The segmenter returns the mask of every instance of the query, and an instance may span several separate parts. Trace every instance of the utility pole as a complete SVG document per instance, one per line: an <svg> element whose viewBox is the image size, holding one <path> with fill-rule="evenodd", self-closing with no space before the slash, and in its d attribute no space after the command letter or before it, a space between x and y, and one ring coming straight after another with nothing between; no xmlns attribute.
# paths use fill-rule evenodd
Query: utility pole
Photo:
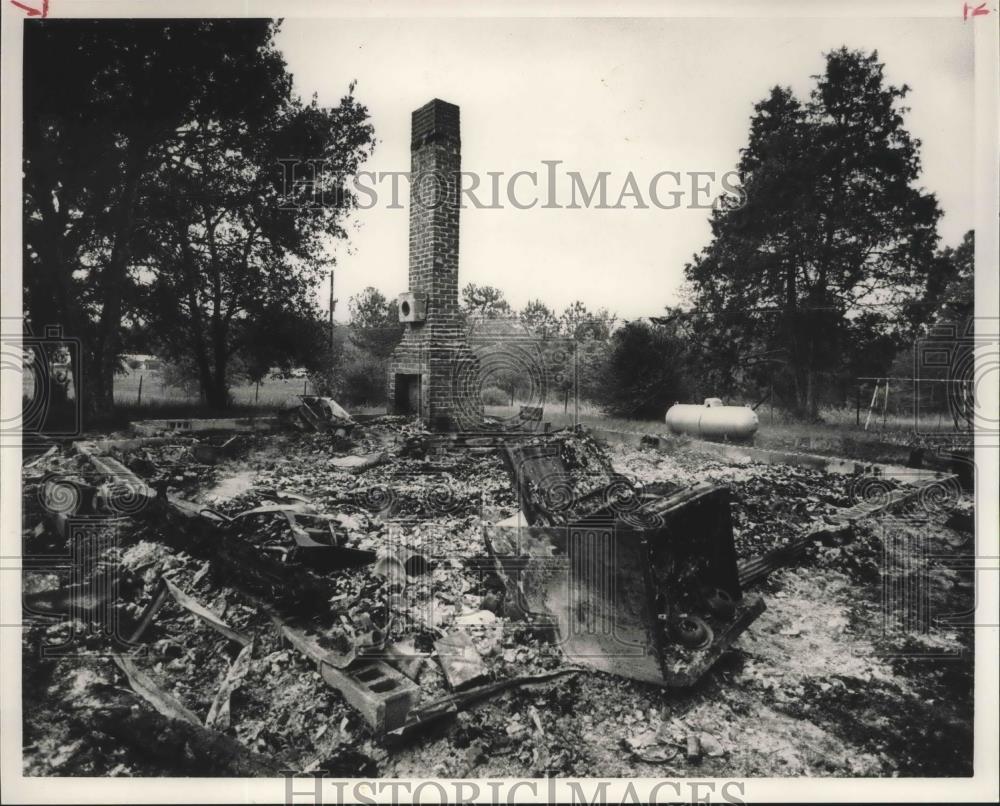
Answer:
<svg viewBox="0 0 1000 806"><path fill-rule="evenodd" d="M334 295L334 289L335 271L331 267L330 274L329 309L330 343L331 355L334 348L334 313L337 301Z"/></svg>

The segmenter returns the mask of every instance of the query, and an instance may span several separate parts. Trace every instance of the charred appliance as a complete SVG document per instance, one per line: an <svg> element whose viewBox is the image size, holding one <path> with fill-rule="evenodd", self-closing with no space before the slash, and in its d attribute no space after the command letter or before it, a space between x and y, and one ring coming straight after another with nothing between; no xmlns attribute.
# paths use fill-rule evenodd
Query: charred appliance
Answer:
<svg viewBox="0 0 1000 806"><path fill-rule="evenodd" d="M762 598L741 592L732 531L729 488L705 484L684 487L663 483L643 487L614 472L606 455L588 435L577 429L504 446L504 459L520 497L521 514L488 530L489 548L507 584L509 612L533 622L560 643L568 659L609 673L671 687L693 685L764 609Z"/></svg>

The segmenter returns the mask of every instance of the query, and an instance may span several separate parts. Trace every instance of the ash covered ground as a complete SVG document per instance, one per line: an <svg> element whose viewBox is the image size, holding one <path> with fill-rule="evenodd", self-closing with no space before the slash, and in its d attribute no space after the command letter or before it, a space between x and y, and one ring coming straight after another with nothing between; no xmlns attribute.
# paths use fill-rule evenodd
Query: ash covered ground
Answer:
<svg viewBox="0 0 1000 806"><path fill-rule="evenodd" d="M795 565L776 571L754 590L764 596L768 608L698 684L689 690L671 690L587 670L499 693L402 742L377 735L305 657L281 639L258 594L251 594L184 541L173 523L138 515L120 523L115 544L103 549L102 564L120 576L113 604L123 623L136 625L165 578L253 642L246 651L172 600L167 601L144 634L133 666L197 718L275 769L326 770L332 775L397 777L598 776L959 776L972 774L973 633L959 617L974 605L974 573L960 566L975 553L972 535L946 525L955 506L968 512L972 501L965 495L947 505L861 521L839 545L813 545ZM401 419L383 418L349 439L291 433L246 437L239 456L211 466L197 461L185 439L128 451L119 458L140 476L227 517L286 494L301 496L329 520L345 546L382 555L386 547L424 557L428 562L395 588L369 566L323 574L342 615L329 634L367 614L387 643L404 642L427 656L412 674L427 701L446 695L450 688L432 649L435 640L458 624L473 639L487 681L552 672L575 663L504 612L502 586L480 569L487 558L483 527L516 513L516 495L497 451L459 449L406 458L399 448L416 427ZM111 638L57 612L27 619L23 637L23 741L25 774L72 776L225 775L241 767L203 755L148 704L111 656ZM616 470L639 483L712 481L732 488L734 537L738 558L751 559L787 542L856 501L858 480L801 468L722 460L679 442L670 452L617 446L607 449ZM43 483L52 473L88 480L82 458L62 448L24 472L24 545L26 554L67 552L66 541L43 520ZM935 622L915 628L886 616L882 598L887 583L920 575ZM247 520L240 534L258 550L284 551L282 528L265 518ZM63 571L25 570L24 595L56 600L67 582ZM884 559L889 541L917 541L927 550L897 567ZM342 461L349 456L368 457L370 466Z"/></svg>

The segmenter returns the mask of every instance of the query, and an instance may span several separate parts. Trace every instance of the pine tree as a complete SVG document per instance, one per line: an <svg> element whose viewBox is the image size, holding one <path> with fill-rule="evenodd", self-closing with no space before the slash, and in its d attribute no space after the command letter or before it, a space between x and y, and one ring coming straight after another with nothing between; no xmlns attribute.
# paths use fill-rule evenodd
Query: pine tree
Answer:
<svg viewBox="0 0 1000 806"><path fill-rule="evenodd" d="M729 349L719 351L737 363L748 353L773 354L779 359L779 372L768 369L775 384L800 411L816 416L822 392L849 361L854 323L860 313L877 306L890 320L923 291L934 260L939 210L935 197L916 186L920 176L919 143L904 127L906 87L887 84L877 52L868 54L843 47L826 55L826 71L816 81L807 103L799 102L789 88L776 87L754 109L747 146L741 152L738 168L746 193L746 203L738 208L731 197L712 213L712 242L685 267L695 306L710 317L718 339L729 341Z"/></svg>

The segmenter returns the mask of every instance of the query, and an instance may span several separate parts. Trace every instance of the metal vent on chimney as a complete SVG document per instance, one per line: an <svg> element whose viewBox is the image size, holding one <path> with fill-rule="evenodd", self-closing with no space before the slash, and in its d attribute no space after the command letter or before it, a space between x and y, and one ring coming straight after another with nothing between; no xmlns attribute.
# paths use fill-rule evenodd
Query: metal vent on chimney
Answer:
<svg viewBox="0 0 1000 806"><path fill-rule="evenodd" d="M427 304L426 295L421 292L408 291L398 295L397 302L399 321L402 323L412 323L425 321Z"/></svg>

